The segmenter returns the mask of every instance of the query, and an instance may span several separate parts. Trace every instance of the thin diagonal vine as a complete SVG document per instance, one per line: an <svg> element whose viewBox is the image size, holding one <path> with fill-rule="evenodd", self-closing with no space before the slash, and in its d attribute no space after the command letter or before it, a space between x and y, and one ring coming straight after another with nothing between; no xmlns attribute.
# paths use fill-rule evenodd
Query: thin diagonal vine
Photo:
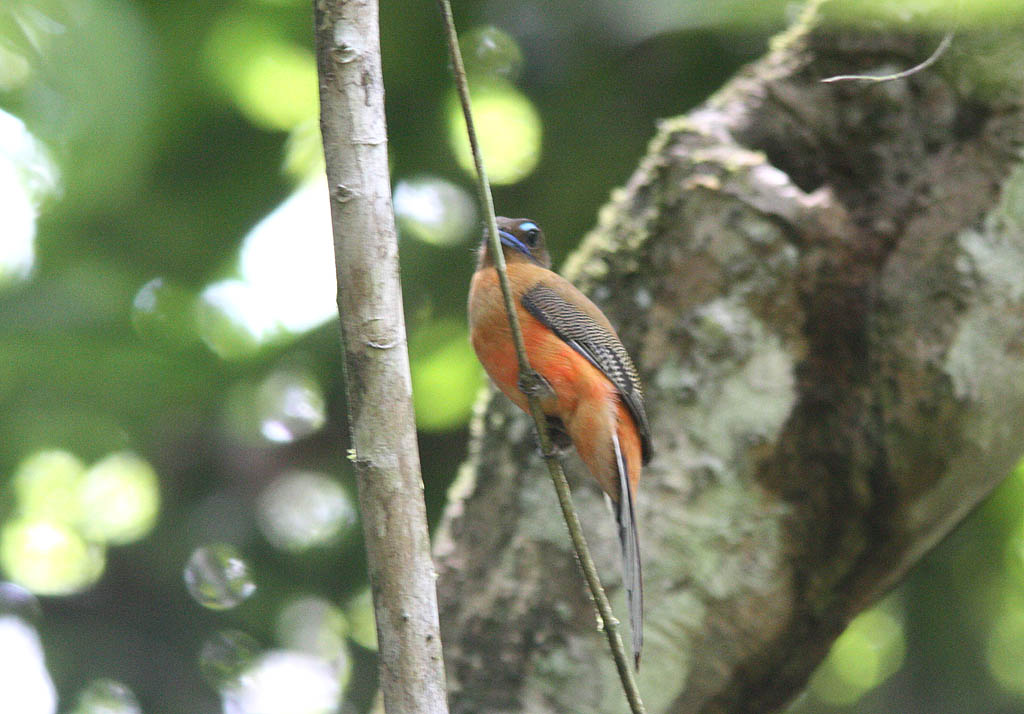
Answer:
<svg viewBox="0 0 1024 714"><path fill-rule="evenodd" d="M453 18L450 0L438 0L442 16L454 77L466 123L466 127L476 170L478 194L486 224L490 251L497 271L518 360L520 384L524 386L544 457L549 470L577 557L596 605L603 629L607 637L632 714L646 713L637 685L633 669L629 664L620 633L619 622L614 615L586 543L571 497L569 486L554 450L536 391L541 380L529 363L500 245L493 201L476 134L472 114L468 84Z"/></svg>

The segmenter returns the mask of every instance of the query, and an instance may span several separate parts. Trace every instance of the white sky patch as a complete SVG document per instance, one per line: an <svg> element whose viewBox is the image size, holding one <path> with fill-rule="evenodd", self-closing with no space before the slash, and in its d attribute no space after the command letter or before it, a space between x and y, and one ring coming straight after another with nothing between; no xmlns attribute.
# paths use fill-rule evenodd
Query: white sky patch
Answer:
<svg viewBox="0 0 1024 714"><path fill-rule="evenodd" d="M229 279L210 284L201 292L198 325L201 337L219 356L229 359L250 353L260 344L267 342L279 335L279 326L273 315L274 307L268 296L243 280Z"/></svg>
<svg viewBox="0 0 1024 714"><path fill-rule="evenodd" d="M55 714L57 706L57 693L45 665L42 647L35 629L15 616L0 616L0 711L24 714Z"/></svg>
<svg viewBox="0 0 1024 714"><path fill-rule="evenodd" d="M237 684L222 691L224 714L329 714L336 711L340 700L341 682L335 669L324 660L309 654L287 650L275 650L266 653L238 679Z"/></svg>
<svg viewBox="0 0 1024 714"><path fill-rule="evenodd" d="M239 263L242 279L259 297L261 308L269 311L266 317L292 333L303 333L337 316L335 273L330 212L326 181L315 181L301 187L252 229L245 239L241 249Z"/></svg>
<svg viewBox="0 0 1024 714"><path fill-rule="evenodd" d="M28 130L24 123L16 117L0 110L0 213L3 229L0 233L0 288L6 283L23 281L30 276L35 262L35 248L36 222L41 204L46 197L56 192L58 185L58 170L44 146Z"/></svg>

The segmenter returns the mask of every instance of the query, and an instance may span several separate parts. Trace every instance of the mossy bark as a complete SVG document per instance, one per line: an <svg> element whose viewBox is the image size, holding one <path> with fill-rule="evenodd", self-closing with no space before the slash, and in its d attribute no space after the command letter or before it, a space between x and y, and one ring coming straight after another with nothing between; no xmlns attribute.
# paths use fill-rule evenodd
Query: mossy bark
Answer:
<svg viewBox="0 0 1024 714"><path fill-rule="evenodd" d="M649 712L773 712L795 695L849 619L879 596L1006 476L1024 450L1024 103L1019 83L995 84L971 66L970 37L946 61L908 79L879 84L819 82L829 75L905 66L928 54L938 39L824 25L791 32L697 111L663 123L628 185L616 192L564 272L603 306L644 373L656 454L641 483L638 514L645 560L647 639L639 683ZM442 627L453 712L622 712L626 707L576 567L527 419L499 395L482 401L473 425L472 455L455 485L437 545ZM566 463L599 569L623 609L613 520L577 458Z"/></svg>

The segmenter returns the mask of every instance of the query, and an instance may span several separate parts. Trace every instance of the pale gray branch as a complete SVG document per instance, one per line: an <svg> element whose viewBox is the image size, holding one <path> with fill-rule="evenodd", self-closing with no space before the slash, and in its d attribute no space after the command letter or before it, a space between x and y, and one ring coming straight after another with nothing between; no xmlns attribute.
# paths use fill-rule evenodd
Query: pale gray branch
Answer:
<svg viewBox="0 0 1024 714"><path fill-rule="evenodd" d="M398 266L398 253L390 190L376 0L317 0L314 7L321 104L321 124L330 192L351 437L379 641L381 687L386 711L392 714L447 714L447 709L433 567L430 554L413 413L411 386Z"/></svg>

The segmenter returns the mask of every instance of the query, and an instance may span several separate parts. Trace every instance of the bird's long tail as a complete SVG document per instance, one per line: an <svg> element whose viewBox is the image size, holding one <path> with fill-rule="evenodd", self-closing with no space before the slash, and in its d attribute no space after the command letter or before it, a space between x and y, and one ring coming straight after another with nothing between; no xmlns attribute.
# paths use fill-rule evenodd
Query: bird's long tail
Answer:
<svg viewBox="0 0 1024 714"><path fill-rule="evenodd" d="M626 591L635 666L638 670L643 641L643 591L641 559L637 529L633 493L630 487L627 467L617 433L613 429L612 438L619 477L620 496L615 508L622 558L623 580Z"/></svg>

